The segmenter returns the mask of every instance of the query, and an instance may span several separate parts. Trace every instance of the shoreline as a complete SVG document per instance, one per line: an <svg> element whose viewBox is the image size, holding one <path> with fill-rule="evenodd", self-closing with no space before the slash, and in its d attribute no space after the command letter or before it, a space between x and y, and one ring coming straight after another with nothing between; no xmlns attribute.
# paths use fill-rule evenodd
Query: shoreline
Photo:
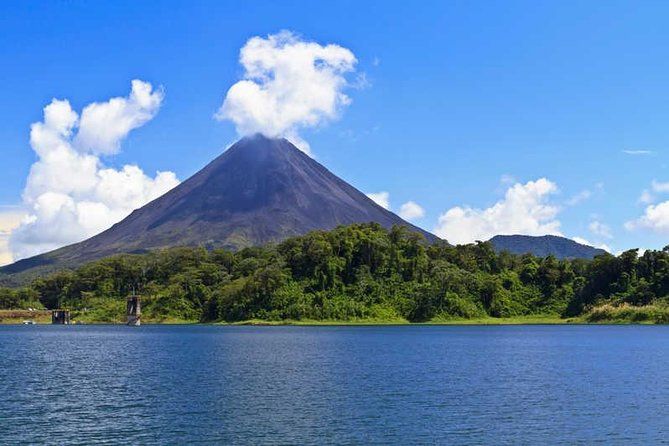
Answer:
<svg viewBox="0 0 669 446"><path fill-rule="evenodd" d="M276 321L255 319L235 322L203 322L192 320L142 320L142 326L174 325L225 326L270 326L274 327L283 326L321 327L326 326L336 327L369 326L491 326L536 325L667 325L652 321L612 320L589 321L582 317L563 318L553 315L524 316L505 318L496 318L490 317L484 318L437 320L422 322L411 322L403 320L384 320L378 319L342 321L336 320L280 320ZM0 325L51 325L50 314L46 318L42 311L33 318L1 317L4 311L0 311ZM75 320L69 325L126 325L122 322L106 321L79 321ZM35 324L24 324L24 321L33 321Z"/></svg>

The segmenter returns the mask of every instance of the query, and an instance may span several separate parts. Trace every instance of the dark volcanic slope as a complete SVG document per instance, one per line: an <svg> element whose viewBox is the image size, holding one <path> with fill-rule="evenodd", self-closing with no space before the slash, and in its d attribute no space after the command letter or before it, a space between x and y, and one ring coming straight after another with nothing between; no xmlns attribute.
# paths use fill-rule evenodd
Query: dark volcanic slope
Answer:
<svg viewBox="0 0 669 446"><path fill-rule="evenodd" d="M516 254L520 254L531 253L539 257L544 257L552 255L559 259L572 259L576 258L591 259L598 255L606 254L605 250L600 249L578 243L570 239L553 235L539 236L509 235L498 235L489 240L497 252L506 251Z"/></svg>
<svg viewBox="0 0 669 446"><path fill-rule="evenodd" d="M404 225L422 233L430 241L437 240L435 236L409 224L396 215L379 206L361 192L339 178L284 139L269 139L259 134L241 140L195 175L168 193L138 210L108 230L88 240L46 254L21 261L1 269L1 273L12 274L38 267L72 266L118 253L142 252L151 249L178 246L223 247L233 249L275 241L317 229L331 229L339 225L360 222L377 222L385 227Z"/></svg>

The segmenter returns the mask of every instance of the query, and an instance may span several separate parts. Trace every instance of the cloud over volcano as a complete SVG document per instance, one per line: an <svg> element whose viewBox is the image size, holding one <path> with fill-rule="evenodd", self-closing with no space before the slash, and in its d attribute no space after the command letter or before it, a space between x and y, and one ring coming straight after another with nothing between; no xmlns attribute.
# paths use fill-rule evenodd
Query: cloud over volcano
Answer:
<svg viewBox="0 0 669 446"><path fill-rule="evenodd" d="M309 146L299 135L300 129L317 127L325 122L336 119L343 108L350 104L351 99L343 92L349 84L345 76L355 71L357 59L350 50L335 44L322 45L302 39L290 31L284 31L265 37L254 37L247 41L240 51L240 63L244 69L243 79L234 84L227 92L224 102L215 116L218 120L231 120L240 136L261 133L269 137L287 137L307 152Z"/></svg>

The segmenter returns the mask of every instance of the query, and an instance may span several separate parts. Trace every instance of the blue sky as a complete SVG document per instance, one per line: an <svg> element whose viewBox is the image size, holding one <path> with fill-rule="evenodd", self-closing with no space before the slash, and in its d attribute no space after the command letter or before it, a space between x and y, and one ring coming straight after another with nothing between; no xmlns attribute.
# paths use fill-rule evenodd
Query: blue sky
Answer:
<svg viewBox="0 0 669 446"><path fill-rule="evenodd" d="M330 1L312 5L301 2L58 2L5 3L0 8L0 152L0 213L25 208L22 193L36 156L29 143L31 123L43 121L43 109L53 98L67 99L77 113L90 103L128 95L131 79L141 79L164 91L162 105L151 121L127 134L117 155L100 155L101 163L116 168L135 163L150 177L157 171L172 171L182 181L223 151L237 136L234 124L213 119L229 88L245 75L238 54L249 38L291 30L307 41L336 44L351 51L358 61L345 92L353 101L339 111L339 119L300 132L319 161L364 192L388 192L393 211L409 200L419 204L426 214L414 222L431 231L439 226L438 218L457 206L465 216L451 215L447 228L482 224L505 230L504 216L516 208L540 215L528 216L569 237L580 237L616 251L632 247L661 248L666 244L669 215L662 206L669 198L667 159L669 111L669 34L665 33L669 5L663 2L369 2ZM534 205L509 206L509 201L524 199L527 183L544 178L552 185L539 194ZM520 197L505 199L505 192L517 182ZM499 203L498 212L488 209Z"/></svg>

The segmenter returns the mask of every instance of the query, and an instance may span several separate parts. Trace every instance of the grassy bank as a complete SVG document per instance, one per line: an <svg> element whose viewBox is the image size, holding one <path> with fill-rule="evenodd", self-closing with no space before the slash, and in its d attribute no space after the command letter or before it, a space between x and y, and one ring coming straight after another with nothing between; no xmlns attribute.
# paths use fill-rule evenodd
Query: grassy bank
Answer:
<svg viewBox="0 0 669 446"><path fill-rule="evenodd" d="M596 307L587 312L583 318L587 323L607 323L630 324L669 324L669 306L665 305L657 305L633 306L625 304L615 306L610 304L606 304Z"/></svg>
<svg viewBox="0 0 669 446"><path fill-rule="evenodd" d="M51 323L51 311L43 311L41 310L33 311L18 309L20 310L0 310L0 324L21 324L25 321L32 321L38 324L44 324Z"/></svg>
<svg viewBox="0 0 669 446"><path fill-rule="evenodd" d="M213 325L221 325L240 326L245 325L268 326L340 326L407 325L515 325L584 323L583 319L577 318L563 319L556 315L536 315L505 318L495 318L489 317L466 319L436 319L422 323L411 323L405 319L397 318L382 319L378 318L343 320L270 320L254 319L230 323L226 322L218 322ZM51 312L45 311L29 312L25 310L0 310L0 324L21 324L25 320L31 320L38 324L51 324ZM76 312L72 313L72 323L93 324L123 324L126 320L120 316L111 316L94 311L86 312ZM199 324L199 321L169 317L159 318L142 316L142 323L167 325L174 324Z"/></svg>
<svg viewBox="0 0 669 446"><path fill-rule="evenodd" d="M125 301L119 309L114 302L105 301L110 306L104 307L99 307L84 311L72 311L72 321L85 324L126 324L125 305ZM154 312L142 312L141 321L144 324L160 324L169 325L198 323L199 321L192 319L187 319L168 314L164 315L157 314Z"/></svg>
<svg viewBox="0 0 669 446"><path fill-rule="evenodd" d="M579 318L561 318L557 315L534 315L532 316L523 316L503 318L484 317L480 318L465 319L461 318L447 319L434 319L426 322L418 323L412 323L404 319L393 319L389 320L381 319L360 319L340 321L341 320L286 320L272 321L255 319L231 323L219 323L216 325L254 325L277 326L287 325L302 326L353 326L376 325L415 325L419 326L424 325L539 325L543 324L552 325L563 324L584 323L583 319Z"/></svg>
<svg viewBox="0 0 669 446"><path fill-rule="evenodd" d="M357 326L392 325L403 326L414 325L418 326L425 325L548 325L581 324L669 324L669 307L656 305L638 306L604 304L592 309L582 316L567 318L563 318L558 315L531 315L500 318L490 317L458 318L437 318L421 323L410 322L401 318L372 318L341 320L288 319L284 320L273 320L253 319L235 322L215 322L210 325L245 326ZM21 324L25 321L32 321L38 324L51 324L51 312L42 310L34 311L20 310L0 310L0 324ZM110 313L99 310L72 311L71 323L92 324L116 324L121 325L125 323L125 317L118 313ZM196 320L168 316L162 317L142 315L142 324L169 325L203 324Z"/></svg>
<svg viewBox="0 0 669 446"><path fill-rule="evenodd" d="M13 325L22 324L26 321L30 321L36 324L51 324L51 311L45 310L32 311L20 309L14 310L0 310L0 325ZM92 324L125 324L125 317L121 315L110 315L106 313L98 311L88 311L84 312L78 311L71 311L71 323ZM147 324L162 324L166 325L175 324L197 324L198 320L190 320L173 317L146 317L142 316L142 323Z"/></svg>

